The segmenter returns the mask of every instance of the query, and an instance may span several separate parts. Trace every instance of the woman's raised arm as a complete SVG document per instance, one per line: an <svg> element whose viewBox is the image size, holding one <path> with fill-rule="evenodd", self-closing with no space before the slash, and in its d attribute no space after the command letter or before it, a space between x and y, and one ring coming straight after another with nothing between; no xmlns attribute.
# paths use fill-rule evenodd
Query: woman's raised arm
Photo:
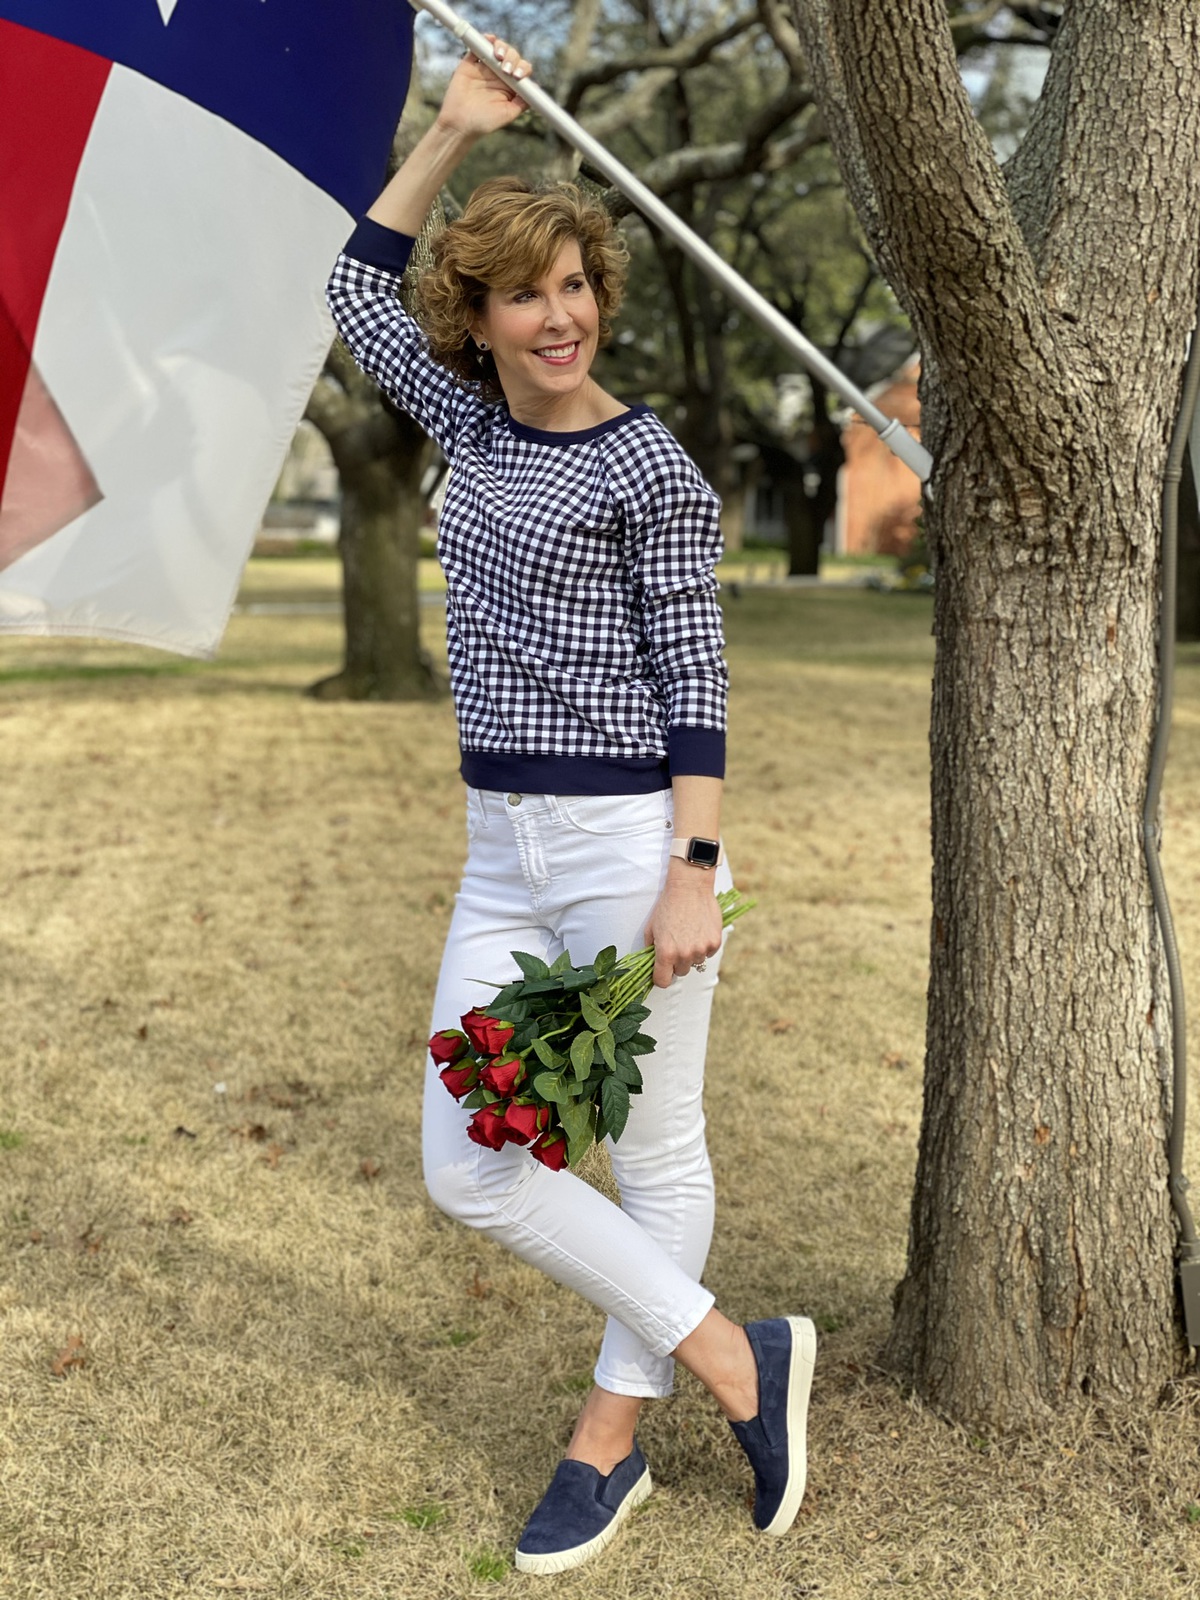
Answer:
<svg viewBox="0 0 1200 1600"><path fill-rule="evenodd" d="M366 215L387 228L417 236L437 195L478 138L508 125L526 108L523 100L473 54L461 61L451 79L437 117ZM497 60L512 79L528 78L532 67L513 47L489 34Z"/></svg>

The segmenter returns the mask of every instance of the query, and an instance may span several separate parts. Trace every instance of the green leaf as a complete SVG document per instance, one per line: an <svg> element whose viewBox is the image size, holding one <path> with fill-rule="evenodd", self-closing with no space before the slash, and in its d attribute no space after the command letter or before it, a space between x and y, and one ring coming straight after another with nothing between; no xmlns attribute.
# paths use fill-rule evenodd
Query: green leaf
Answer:
<svg viewBox="0 0 1200 1600"><path fill-rule="evenodd" d="M527 1001L523 999L515 1002L507 1008L507 1020L517 1023L522 1022L528 1017L530 1008Z"/></svg>
<svg viewBox="0 0 1200 1600"><path fill-rule="evenodd" d="M564 950L549 967L549 975L556 977L573 970L569 951Z"/></svg>
<svg viewBox="0 0 1200 1600"><path fill-rule="evenodd" d="M590 988L597 982L597 976L594 966L589 966L566 973L559 981L565 991L572 992Z"/></svg>
<svg viewBox="0 0 1200 1600"><path fill-rule="evenodd" d="M629 1115L629 1088L617 1078L609 1077L604 1082L601 1092L601 1103L604 1119L614 1140L618 1140L624 1130Z"/></svg>
<svg viewBox="0 0 1200 1600"><path fill-rule="evenodd" d="M598 975L605 976L615 968L617 959L615 945L611 945L600 952L595 958L593 964Z"/></svg>
<svg viewBox="0 0 1200 1600"><path fill-rule="evenodd" d="M631 1038L637 1033L641 1019L633 1019L624 1014L609 1024L610 1030L616 1043L622 1043Z"/></svg>
<svg viewBox="0 0 1200 1600"><path fill-rule="evenodd" d="M613 1035L610 1029L606 1027L597 1034L597 1043L606 1064L612 1072L618 1067L615 1055L615 1043Z"/></svg>
<svg viewBox="0 0 1200 1600"><path fill-rule="evenodd" d="M656 1040L650 1036L639 1033L627 1041L626 1048L634 1055L645 1055L653 1052L656 1047Z"/></svg>
<svg viewBox="0 0 1200 1600"><path fill-rule="evenodd" d="M570 1164L574 1167L585 1154L593 1141L595 1123L595 1109L590 1102L567 1101L560 1106L559 1114L568 1142L568 1155Z"/></svg>
<svg viewBox="0 0 1200 1600"><path fill-rule="evenodd" d="M585 1021L589 1027L597 1032L607 1029L610 1020L587 992L580 994L580 1006Z"/></svg>
<svg viewBox="0 0 1200 1600"><path fill-rule="evenodd" d="M480 1108L485 1102L484 1096L486 1092L480 1086L476 1086L461 1102L464 1109L474 1110Z"/></svg>
<svg viewBox="0 0 1200 1600"><path fill-rule="evenodd" d="M564 981L562 977L545 977L545 978L526 980L521 985L521 996L525 1001L549 995L561 994L564 986Z"/></svg>
<svg viewBox="0 0 1200 1600"><path fill-rule="evenodd" d="M582 1080L587 1076L592 1064L595 1036L591 1031L583 1030L571 1042L570 1057L577 1079Z"/></svg>
<svg viewBox="0 0 1200 1600"><path fill-rule="evenodd" d="M641 1092L642 1084L642 1076L636 1064L631 1060L623 1061L618 1057L615 1074L622 1082L628 1086L631 1092Z"/></svg>
<svg viewBox="0 0 1200 1600"><path fill-rule="evenodd" d="M531 1040L532 1050L544 1065L551 1068L556 1068L563 1063L563 1058L555 1052L549 1042L535 1034Z"/></svg>
<svg viewBox="0 0 1200 1600"><path fill-rule="evenodd" d="M490 1013L494 1015L496 1005L507 1005L520 998L522 991L522 984L518 980L501 987L488 1008Z"/></svg>
<svg viewBox="0 0 1200 1600"><path fill-rule="evenodd" d="M518 951L511 951L511 956L527 979L545 979L548 975L549 969L546 963L539 957Z"/></svg>
<svg viewBox="0 0 1200 1600"><path fill-rule="evenodd" d="M559 1074L549 1072L539 1074L534 1078L532 1086L535 1093L545 1100L558 1105L563 1104L568 1097L564 1087L564 1080Z"/></svg>

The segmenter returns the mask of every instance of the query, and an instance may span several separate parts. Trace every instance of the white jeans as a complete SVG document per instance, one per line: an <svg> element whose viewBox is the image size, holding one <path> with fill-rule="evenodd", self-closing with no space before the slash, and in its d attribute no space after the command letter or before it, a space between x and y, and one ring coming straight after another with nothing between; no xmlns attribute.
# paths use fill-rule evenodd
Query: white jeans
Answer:
<svg viewBox="0 0 1200 1600"><path fill-rule="evenodd" d="M647 1000L653 1012L643 1026L658 1042L654 1054L638 1059L645 1080L620 1139L608 1145L622 1206L618 1207L568 1170L552 1173L515 1144L491 1152L466 1138L468 1116L428 1065L424 1113L424 1164L429 1195L444 1212L491 1237L609 1313L595 1377L604 1389L627 1396L658 1397L671 1393L674 1365L669 1355L713 1307L713 1297L700 1283L713 1228L713 1182L705 1140L702 1095L704 1056L719 955ZM460 1016L495 993L478 980L509 981L517 971L509 953L516 948L551 960L566 947L580 965L611 943L620 955L643 946L645 925L665 877L672 824L670 791L641 796L521 796L468 790L469 854L443 957L433 1016L433 1028L456 1027ZM728 868L717 869L717 890L730 886Z"/></svg>

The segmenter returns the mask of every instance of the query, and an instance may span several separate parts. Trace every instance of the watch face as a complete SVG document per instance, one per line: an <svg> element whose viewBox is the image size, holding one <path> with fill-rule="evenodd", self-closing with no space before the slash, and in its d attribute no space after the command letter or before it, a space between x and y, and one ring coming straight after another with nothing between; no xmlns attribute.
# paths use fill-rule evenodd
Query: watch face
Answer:
<svg viewBox="0 0 1200 1600"><path fill-rule="evenodd" d="M719 842L700 838L692 838L689 843L687 856L687 860L694 865L712 868L717 865L720 853Z"/></svg>

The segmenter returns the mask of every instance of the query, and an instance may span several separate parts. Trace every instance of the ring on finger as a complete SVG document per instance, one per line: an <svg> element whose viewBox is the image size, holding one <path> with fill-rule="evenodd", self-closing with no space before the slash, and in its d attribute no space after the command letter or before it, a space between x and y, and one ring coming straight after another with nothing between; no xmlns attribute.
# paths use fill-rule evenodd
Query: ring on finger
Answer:
<svg viewBox="0 0 1200 1600"><path fill-rule="evenodd" d="M697 972L704 972L706 969L706 959L703 958L692 963L692 969Z"/></svg>

